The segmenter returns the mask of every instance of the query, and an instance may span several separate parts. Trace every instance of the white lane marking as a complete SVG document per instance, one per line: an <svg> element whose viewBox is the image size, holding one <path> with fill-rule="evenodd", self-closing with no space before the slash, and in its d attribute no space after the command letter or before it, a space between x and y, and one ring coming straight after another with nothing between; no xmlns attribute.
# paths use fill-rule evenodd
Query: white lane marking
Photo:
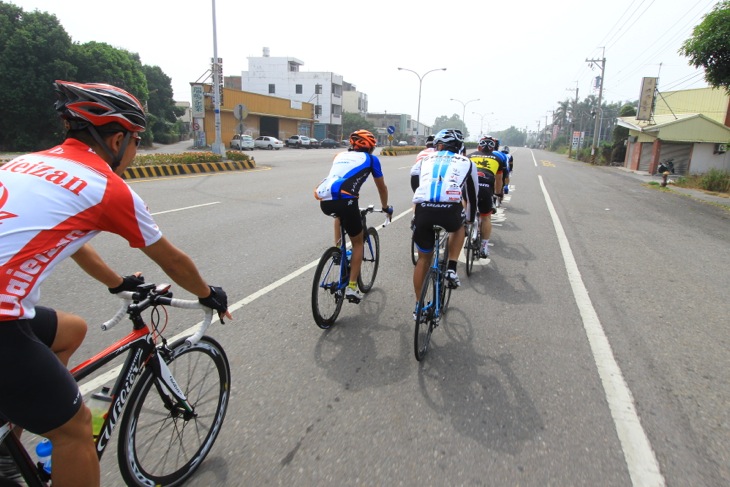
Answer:
<svg viewBox="0 0 730 487"><path fill-rule="evenodd" d="M292 280L307 271L315 267L321 258L317 259L253 293L228 307L231 313L237 310ZM83 396L100 388L104 385L116 379L120 373L122 366L120 365L98 376L93 377L79 386ZM192 335L202 322L200 322L167 340L171 344L178 339ZM413 212L409 209L392 218L391 222L395 221ZM383 229L386 225L384 223L376 226L377 229ZM214 322L219 318L214 317Z"/></svg>
<svg viewBox="0 0 730 487"><path fill-rule="evenodd" d="M530 149L530 153L533 159L534 166L537 167L538 165L533 151L531 150Z"/></svg>
<svg viewBox="0 0 730 487"><path fill-rule="evenodd" d="M211 203L206 203L192 206L174 209L163 211L152 213L150 214L153 216L181 211L203 207L211 205L220 204L220 202L209 202Z"/></svg>
<svg viewBox="0 0 730 487"><path fill-rule="evenodd" d="M634 404L633 395L628 387L612 352L611 347L586 289L566 235L548 193L542 177L538 177L555 229L571 286L591 348L604 391L622 448L633 486L665 486L665 480L660 471L659 465L651 445L642 426Z"/></svg>

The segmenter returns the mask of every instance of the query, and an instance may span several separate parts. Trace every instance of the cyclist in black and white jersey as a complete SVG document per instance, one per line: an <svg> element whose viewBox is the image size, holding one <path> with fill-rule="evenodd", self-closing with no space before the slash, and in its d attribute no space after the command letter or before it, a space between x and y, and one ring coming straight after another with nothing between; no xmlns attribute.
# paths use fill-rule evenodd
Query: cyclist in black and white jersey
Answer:
<svg viewBox="0 0 730 487"><path fill-rule="evenodd" d="M434 136L434 151L416 162L411 171L411 185L414 190L413 203L415 204L414 239L418 252L418 260L414 270L413 280L416 303L419 298L424 279L430 264L430 256L434 248L433 226L438 225L450 232L448 255L449 260L446 278L452 288L458 287L460 283L457 272L457 262L465 236L463 229L464 221L473 222L477 206L477 169L473 162L460 154L464 145L464 139L461 131L454 129L444 129ZM467 201L468 218L462 202L462 189L464 189Z"/></svg>

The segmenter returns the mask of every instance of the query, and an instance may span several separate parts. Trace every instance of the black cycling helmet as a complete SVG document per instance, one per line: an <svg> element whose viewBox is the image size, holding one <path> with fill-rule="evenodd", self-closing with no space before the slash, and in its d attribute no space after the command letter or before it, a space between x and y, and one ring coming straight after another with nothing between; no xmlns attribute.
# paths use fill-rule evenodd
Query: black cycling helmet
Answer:
<svg viewBox="0 0 730 487"><path fill-rule="evenodd" d="M508 148L510 147L505 145L502 149L502 152L508 154L510 149Z"/></svg>
<svg viewBox="0 0 730 487"><path fill-rule="evenodd" d="M435 148L438 144L442 144L446 150L459 154L464 146L464 138L461 131L457 129L443 129L435 135L433 143Z"/></svg>
<svg viewBox="0 0 730 487"><path fill-rule="evenodd" d="M497 150L498 146L498 142L493 137L489 136L484 136L478 141L478 146L481 151L487 152L491 152Z"/></svg>
<svg viewBox="0 0 730 487"><path fill-rule="evenodd" d="M65 121L69 130L87 130L98 144L112 160L111 167L114 171L119 165L128 145L132 132L145 132L146 124L146 118L143 106L138 99L126 91L111 85L99 83L79 83L58 80L53 84L58 99L53 107ZM112 132L125 132L125 137L119 151L115 155L101 137L97 128L111 124L122 129Z"/></svg>
<svg viewBox="0 0 730 487"><path fill-rule="evenodd" d="M434 137L436 137L432 134L426 138L426 142L425 144L427 148L432 148L434 145Z"/></svg>

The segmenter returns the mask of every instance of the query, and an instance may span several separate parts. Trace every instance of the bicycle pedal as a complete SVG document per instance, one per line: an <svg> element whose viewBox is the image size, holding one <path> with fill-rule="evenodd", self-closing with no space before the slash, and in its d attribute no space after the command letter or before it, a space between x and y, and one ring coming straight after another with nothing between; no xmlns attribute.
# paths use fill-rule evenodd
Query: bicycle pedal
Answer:
<svg viewBox="0 0 730 487"><path fill-rule="evenodd" d="M346 296L348 302L356 304L358 304L362 301L361 299L354 296Z"/></svg>

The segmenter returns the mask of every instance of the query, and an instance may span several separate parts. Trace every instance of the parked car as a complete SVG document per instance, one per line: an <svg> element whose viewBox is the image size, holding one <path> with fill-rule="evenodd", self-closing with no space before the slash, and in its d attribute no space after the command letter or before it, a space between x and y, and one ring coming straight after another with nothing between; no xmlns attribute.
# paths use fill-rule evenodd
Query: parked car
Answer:
<svg viewBox="0 0 730 487"><path fill-rule="evenodd" d="M320 148L321 146L320 142L318 139L310 137L310 143L309 148Z"/></svg>
<svg viewBox="0 0 730 487"><path fill-rule="evenodd" d="M350 145L349 140L345 139L341 140L341 145L344 147L349 147Z"/></svg>
<svg viewBox="0 0 730 487"><path fill-rule="evenodd" d="M403 140L398 142L398 146L407 146L408 144L408 142Z"/></svg>
<svg viewBox="0 0 730 487"><path fill-rule="evenodd" d="M230 143L230 148L233 150L244 150L248 149L253 150L254 148L254 142L253 138L249 135L241 134L235 134Z"/></svg>
<svg viewBox="0 0 730 487"><path fill-rule="evenodd" d="M286 142L285 144L287 147L302 148L300 147L309 148L310 143L310 139L308 136L300 135L292 135Z"/></svg>
<svg viewBox="0 0 730 487"><path fill-rule="evenodd" d="M327 138L326 138L321 141L320 146L320 147L325 148L336 148L341 147L339 143L333 139Z"/></svg>
<svg viewBox="0 0 730 487"><path fill-rule="evenodd" d="M260 149L266 149L271 150L275 149L278 150L284 147L284 143L280 140L275 137L271 136L260 136L254 140L254 147Z"/></svg>

